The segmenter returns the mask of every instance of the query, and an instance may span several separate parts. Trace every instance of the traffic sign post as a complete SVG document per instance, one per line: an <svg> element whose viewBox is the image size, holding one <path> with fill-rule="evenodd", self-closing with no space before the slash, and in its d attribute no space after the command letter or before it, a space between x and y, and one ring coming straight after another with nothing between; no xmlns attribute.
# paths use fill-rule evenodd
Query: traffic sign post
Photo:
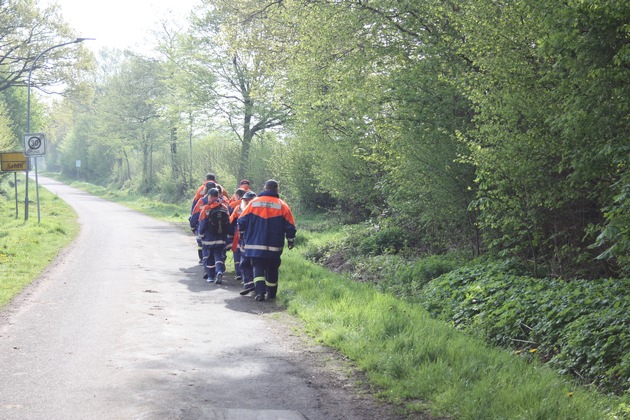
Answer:
<svg viewBox="0 0 630 420"><path fill-rule="evenodd" d="M28 157L35 156L44 156L46 153L46 137L44 133L26 133L24 139L24 155Z"/></svg>

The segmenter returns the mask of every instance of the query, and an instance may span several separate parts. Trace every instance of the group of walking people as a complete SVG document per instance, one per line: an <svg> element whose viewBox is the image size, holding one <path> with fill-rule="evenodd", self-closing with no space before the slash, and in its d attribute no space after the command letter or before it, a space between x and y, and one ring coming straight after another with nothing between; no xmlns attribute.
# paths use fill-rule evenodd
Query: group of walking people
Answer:
<svg viewBox="0 0 630 420"><path fill-rule="evenodd" d="M232 196L218 183L213 173L208 173L204 182L197 190L193 199L189 221L191 229L196 236L199 260L204 268L204 279L211 283L221 284L226 270L226 253L232 250L234 259L235 278L243 283L240 295L247 295L253 292L256 301L272 300L276 298L278 287L278 275L285 238L289 249L293 248L296 235L296 227L291 209L279 196L279 183L275 180L271 179L266 182L262 191L258 194L253 191L248 180L242 179Z"/></svg>

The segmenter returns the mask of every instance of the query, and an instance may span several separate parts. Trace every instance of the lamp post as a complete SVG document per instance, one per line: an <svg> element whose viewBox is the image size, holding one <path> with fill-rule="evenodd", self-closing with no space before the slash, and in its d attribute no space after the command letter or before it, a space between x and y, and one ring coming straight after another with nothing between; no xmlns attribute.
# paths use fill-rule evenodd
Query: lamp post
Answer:
<svg viewBox="0 0 630 420"><path fill-rule="evenodd" d="M94 40L94 38L77 38L75 40L52 46L43 51L38 55L36 57L31 64L28 75L27 84L27 124L26 133L30 133L31 105L30 106L31 90L31 76L36 63L43 55L53 49L76 43L80 43L87 40ZM28 220L29 197L28 199L29 186L28 177L30 158L26 165L25 202L25 221ZM40 211L39 198L38 179L37 160L37 156L34 156L35 169L36 191L38 215L38 222L40 222Z"/></svg>

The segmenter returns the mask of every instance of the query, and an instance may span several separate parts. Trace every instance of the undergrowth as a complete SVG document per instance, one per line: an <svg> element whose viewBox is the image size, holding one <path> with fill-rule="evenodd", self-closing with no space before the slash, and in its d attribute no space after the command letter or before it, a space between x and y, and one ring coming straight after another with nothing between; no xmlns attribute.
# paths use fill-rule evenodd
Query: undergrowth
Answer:
<svg viewBox="0 0 630 420"><path fill-rule="evenodd" d="M356 225L337 230L330 234L310 232L304 232L299 236L307 238L303 251L305 256L312 261L341 273L352 280L370 283L375 289L423 307L434 317L448 322L456 328L474 336L481 337L489 343L512 351L527 360L542 361L557 372L571 376L582 384L596 386L600 392L630 395L630 279L570 280L531 277L514 261L474 261L469 257L460 253L416 257L408 250L398 249L373 239L369 225ZM380 244L379 253L365 254L361 251L376 243Z"/></svg>
<svg viewBox="0 0 630 420"><path fill-rule="evenodd" d="M422 306L377 291L372 285L354 281L309 263L294 253L289 253L283 260L280 300L288 309L306 322L308 332L323 343L340 350L368 375L371 382L378 388L380 398L403 405L410 412L430 410L432 415L463 419L612 419L627 418L626 406L621 400L611 397L607 398L576 385L569 377L560 375L536 360L516 357L511 353L486 344L481 338L468 335L431 316Z"/></svg>

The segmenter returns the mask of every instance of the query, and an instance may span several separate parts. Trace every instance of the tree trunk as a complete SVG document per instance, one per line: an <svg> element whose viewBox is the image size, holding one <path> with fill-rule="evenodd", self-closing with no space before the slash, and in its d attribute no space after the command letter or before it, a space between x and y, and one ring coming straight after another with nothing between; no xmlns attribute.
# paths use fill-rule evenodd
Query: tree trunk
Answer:
<svg viewBox="0 0 630 420"><path fill-rule="evenodd" d="M252 106L251 99L244 93L245 100L243 130L242 142L239 162L238 171L238 180L246 178L246 172L249 159L249 155L251 147L251 144L254 133L251 128L252 112Z"/></svg>
<svg viewBox="0 0 630 420"><path fill-rule="evenodd" d="M125 158L126 167L127 171L127 180L131 180L132 179L131 176L130 164L128 156L126 150L123 149L123 153Z"/></svg>

